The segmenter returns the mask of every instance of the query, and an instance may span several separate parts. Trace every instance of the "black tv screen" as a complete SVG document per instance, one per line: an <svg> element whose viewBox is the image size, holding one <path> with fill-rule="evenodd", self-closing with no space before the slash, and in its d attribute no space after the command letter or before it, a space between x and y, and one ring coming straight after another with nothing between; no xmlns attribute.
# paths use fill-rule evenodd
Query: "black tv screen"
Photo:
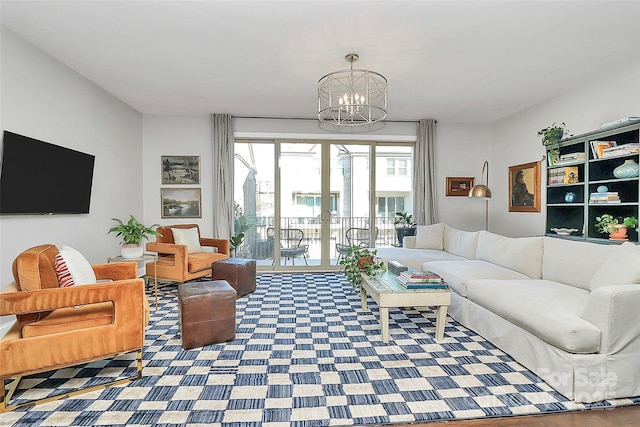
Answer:
<svg viewBox="0 0 640 427"><path fill-rule="evenodd" d="M4 130L2 158L0 177L0 214L85 214L89 212L95 156L10 132Z"/></svg>

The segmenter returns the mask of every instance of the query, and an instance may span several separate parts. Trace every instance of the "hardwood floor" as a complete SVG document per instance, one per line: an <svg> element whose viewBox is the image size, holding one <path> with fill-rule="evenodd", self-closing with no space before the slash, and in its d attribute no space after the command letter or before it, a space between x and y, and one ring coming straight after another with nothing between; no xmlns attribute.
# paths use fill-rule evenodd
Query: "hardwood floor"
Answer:
<svg viewBox="0 0 640 427"><path fill-rule="evenodd" d="M530 415L472 420L450 421L441 421L426 423L407 424L406 427L437 427L445 425L453 427L548 427L615 427L640 426L640 404L612 409L596 409L555 414L535 415Z"/></svg>

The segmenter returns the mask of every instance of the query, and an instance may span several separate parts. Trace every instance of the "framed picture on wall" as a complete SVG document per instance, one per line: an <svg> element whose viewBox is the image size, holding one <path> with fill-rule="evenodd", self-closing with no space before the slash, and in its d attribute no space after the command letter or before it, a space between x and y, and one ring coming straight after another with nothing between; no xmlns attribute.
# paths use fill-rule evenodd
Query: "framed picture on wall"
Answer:
<svg viewBox="0 0 640 427"><path fill-rule="evenodd" d="M201 207L201 188L161 188L162 212L161 218L202 218Z"/></svg>
<svg viewBox="0 0 640 427"><path fill-rule="evenodd" d="M509 167L509 212L541 212L540 199L541 178L540 173L540 162L533 162Z"/></svg>
<svg viewBox="0 0 640 427"><path fill-rule="evenodd" d="M475 179L472 177L446 177L446 196L469 196L469 191L473 188Z"/></svg>
<svg viewBox="0 0 640 427"><path fill-rule="evenodd" d="M200 156L161 156L162 168L162 185L173 184L200 184Z"/></svg>

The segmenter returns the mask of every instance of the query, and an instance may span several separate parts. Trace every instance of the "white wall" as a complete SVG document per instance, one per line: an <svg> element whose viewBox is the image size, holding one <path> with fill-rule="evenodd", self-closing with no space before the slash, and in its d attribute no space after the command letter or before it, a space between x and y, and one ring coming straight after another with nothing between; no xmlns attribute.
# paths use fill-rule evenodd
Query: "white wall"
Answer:
<svg viewBox="0 0 640 427"><path fill-rule="evenodd" d="M108 228L113 224L111 217L127 218L129 213L142 217L142 123L142 115L111 95L4 27L1 33L1 103L0 128L95 155L95 166L90 211L89 215L19 216L0 216L0 289L12 282L11 263L17 255L30 247L43 243L64 244L74 247L83 253L91 263L105 263L108 257L119 253L118 241L114 235L107 235ZM6 324L10 319L4 318L1 322Z"/></svg>
<svg viewBox="0 0 640 427"><path fill-rule="evenodd" d="M436 166L438 205L438 220L459 229L472 231L485 229L485 201L461 196L446 196L446 177L475 177L475 184L480 184L482 180L481 174L484 161L487 160L491 163L492 126L488 124L438 123L436 130ZM490 163L489 184L491 190L496 177Z"/></svg>
<svg viewBox="0 0 640 427"><path fill-rule="evenodd" d="M543 161L542 166L541 204L542 208L540 213L523 212L508 212L508 170L509 166L541 160L546 153L536 132L556 122L564 122L571 134L580 134L599 129L600 125L626 116L640 116L640 60L633 64L623 69L613 69L610 74L602 77L588 86L568 93L508 117L495 123L494 127L491 165L492 177L490 186L493 196L490 205L490 230L497 233L512 236L527 236L544 234L546 217L545 212L546 196L544 190L546 175Z"/></svg>

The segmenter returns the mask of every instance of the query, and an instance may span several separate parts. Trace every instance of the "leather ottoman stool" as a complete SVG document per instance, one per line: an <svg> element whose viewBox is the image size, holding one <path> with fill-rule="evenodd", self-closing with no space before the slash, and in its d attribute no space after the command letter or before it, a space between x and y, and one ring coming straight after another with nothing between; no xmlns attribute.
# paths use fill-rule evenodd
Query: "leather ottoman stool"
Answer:
<svg viewBox="0 0 640 427"><path fill-rule="evenodd" d="M256 261L251 259L237 258L227 258L212 263L212 280L225 280L236 290L238 298L256 291Z"/></svg>
<svg viewBox="0 0 640 427"><path fill-rule="evenodd" d="M225 280L215 280L204 282L189 282L178 285L178 303L180 332L183 349L189 349L232 340L235 338L236 322L235 302L237 297L236 291Z"/></svg>

